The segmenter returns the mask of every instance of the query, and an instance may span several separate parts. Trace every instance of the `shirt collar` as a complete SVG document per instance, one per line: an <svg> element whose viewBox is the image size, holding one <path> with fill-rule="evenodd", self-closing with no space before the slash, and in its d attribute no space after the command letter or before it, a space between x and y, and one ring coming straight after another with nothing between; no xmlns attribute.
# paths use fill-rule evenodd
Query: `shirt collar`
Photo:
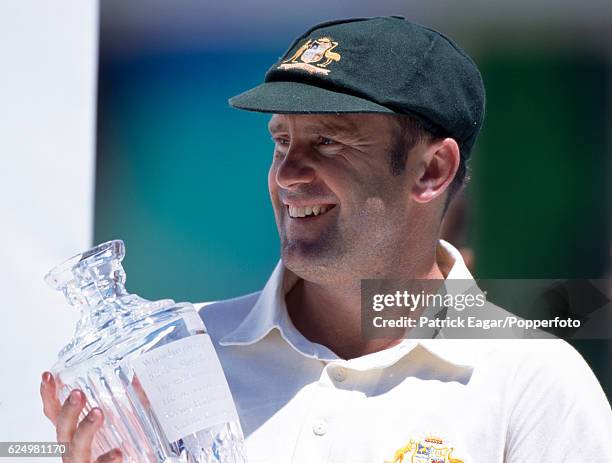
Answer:
<svg viewBox="0 0 612 463"><path fill-rule="evenodd" d="M418 344L438 356L459 366L467 366L465 355L455 361L457 349L441 349L440 343L425 339L406 339L391 348L346 361L342 360L333 352L325 346L309 341L294 326L289 316L285 300L285 296L300 279L283 265L282 259L276 266L253 307L237 328L225 335L219 342L221 346L248 345L258 342L274 329L278 330L280 335L293 349L306 356L323 361L336 361L347 362L354 368L365 368L375 363L377 367L383 367L394 363ZM447 272L446 280L466 280L466 285L471 286L469 282L473 277L467 268L459 251L449 243L439 239L436 255L439 266ZM431 338L435 337L437 333L431 332Z"/></svg>
<svg viewBox="0 0 612 463"><path fill-rule="evenodd" d="M278 330L282 338L296 350L302 354L312 358L328 361L337 360L338 356L325 346L308 341L294 326L289 316L285 300L285 296L293 287L299 279L296 275L285 267L281 260L277 264L272 274L263 289L258 299L248 314L236 329L225 335L219 342L222 346L235 345L249 345L255 343L263 338L274 329Z"/></svg>

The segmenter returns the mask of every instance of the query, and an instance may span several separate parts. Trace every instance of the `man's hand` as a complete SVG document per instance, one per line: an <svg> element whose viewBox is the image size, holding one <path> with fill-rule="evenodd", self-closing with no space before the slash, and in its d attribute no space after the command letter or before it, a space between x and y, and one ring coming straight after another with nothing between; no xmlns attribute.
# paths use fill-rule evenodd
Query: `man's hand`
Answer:
<svg viewBox="0 0 612 463"><path fill-rule="evenodd" d="M62 406L57 398L55 380L50 372L43 372L40 390L43 403L43 411L45 415L56 427L57 442L69 442L70 453L62 459L64 463L91 463L91 448L93 439L96 432L101 426L104 420L102 412L99 408L93 408L79 424L78 418L85 404L85 397L82 391L74 389ZM122 452L118 449L114 449L96 458L95 463L113 463L122 461Z"/></svg>

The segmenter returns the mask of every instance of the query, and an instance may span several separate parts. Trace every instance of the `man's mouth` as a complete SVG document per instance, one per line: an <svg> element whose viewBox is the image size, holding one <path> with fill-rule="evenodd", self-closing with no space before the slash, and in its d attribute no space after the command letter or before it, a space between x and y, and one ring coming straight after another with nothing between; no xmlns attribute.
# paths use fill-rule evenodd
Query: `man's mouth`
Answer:
<svg viewBox="0 0 612 463"><path fill-rule="evenodd" d="M286 205L288 213L291 218L299 218L312 217L322 215L326 213L330 210L336 206L333 204L314 204L310 205L298 207Z"/></svg>

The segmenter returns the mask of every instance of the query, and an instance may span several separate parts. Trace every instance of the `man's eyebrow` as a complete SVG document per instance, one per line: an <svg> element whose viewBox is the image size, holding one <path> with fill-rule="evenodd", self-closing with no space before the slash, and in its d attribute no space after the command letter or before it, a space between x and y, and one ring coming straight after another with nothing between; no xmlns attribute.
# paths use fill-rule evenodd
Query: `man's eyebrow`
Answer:
<svg viewBox="0 0 612 463"><path fill-rule="evenodd" d="M318 130L321 126L328 131L342 134L353 135L359 131L359 124L352 120L347 118L321 118L315 123L306 125L306 130L311 129ZM279 131L287 130L286 125L281 121L270 121L268 124L268 130L272 133Z"/></svg>
<svg viewBox="0 0 612 463"><path fill-rule="evenodd" d="M359 125L352 120L348 118L337 118L331 119L323 118L318 122L328 130L333 132L337 132L341 134L354 134L359 129Z"/></svg>
<svg viewBox="0 0 612 463"><path fill-rule="evenodd" d="M270 121L268 124L268 129L271 133L283 130L284 129L286 130L284 125L282 122L276 121Z"/></svg>

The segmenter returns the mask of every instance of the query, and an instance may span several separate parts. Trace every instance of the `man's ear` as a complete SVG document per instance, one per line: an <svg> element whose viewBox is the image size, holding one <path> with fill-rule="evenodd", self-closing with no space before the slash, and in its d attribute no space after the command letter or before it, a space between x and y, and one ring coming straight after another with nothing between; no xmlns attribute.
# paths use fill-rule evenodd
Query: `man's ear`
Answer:
<svg viewBox="0 0 612 463"><path fill-rule="evenodd" d="M420 166L420 172L411 191L411 195L414 200L419 203L425 203L429 202L443 194L456 175L460 162L460 150L456 141L452 138L447 138L430 144L424 154Z"/></svg>

